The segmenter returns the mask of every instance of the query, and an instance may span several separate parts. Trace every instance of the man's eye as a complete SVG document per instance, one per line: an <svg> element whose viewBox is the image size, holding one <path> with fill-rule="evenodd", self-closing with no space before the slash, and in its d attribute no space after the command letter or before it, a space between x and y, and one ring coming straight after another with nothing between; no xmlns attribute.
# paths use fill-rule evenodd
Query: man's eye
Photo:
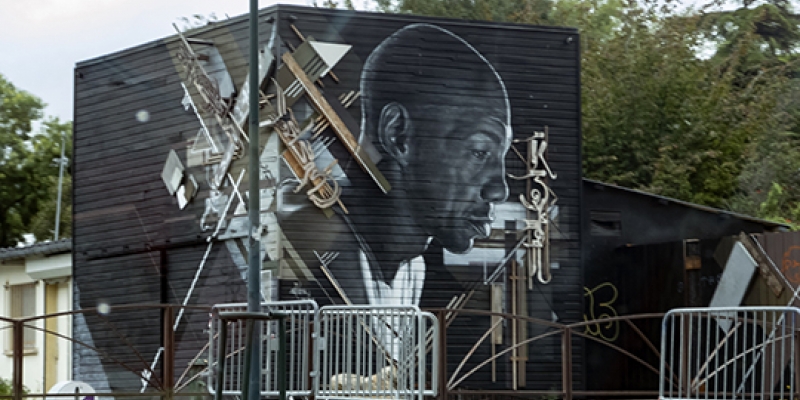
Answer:
<svg viewBox="0 0 800 400"><path fill-rule="evenodd" d="M485 150L472 150L472 156L478 159L483 160L488 158L490 154L490 152Z"/></svg>

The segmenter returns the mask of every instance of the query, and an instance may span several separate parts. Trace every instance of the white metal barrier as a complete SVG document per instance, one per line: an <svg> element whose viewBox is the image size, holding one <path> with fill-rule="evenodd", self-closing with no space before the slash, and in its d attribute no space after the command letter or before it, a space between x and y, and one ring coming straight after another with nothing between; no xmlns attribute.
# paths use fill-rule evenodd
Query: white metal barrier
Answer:
<svg viewBox="0 0 800 400"><path fill-rule="evenodd" d="M437 384L438 322L432 314L420 311L416 306L326 306L321 309L316 331L320 350L316 355L315 363L318 367L317 397L324 399L383 398L410 399L436 395ZM431 379L426 380L426 369L430 365Z"/></svg>
<svg viewBox="0 0 800 400"><path fill-rule="evenodd" d="M789 307L734 307L730 308L692 308L671 310L663 319L662 332L659 398L664 399L797 399L800 394L800 371L797 367L800 360L800 309Z"/></svg>
<svg viewBox="0 0 800 400"><path fill-rule="evenodd" d="M312 335L312 322L317 318L318 308L316 302L309 300L301 301L282 301L262 303L262 312L280 312L286 315L286 347L287 351L285 372L286 382L286 394L292 396L311 396L314 390L312 379L312 355L315 347ZM221 387L224 395L241 395L241 381L244 370L246 338L245 320L229 323L225 363L225 373ZM279 343L277 321L262 322L261 336L263 341L261 395L273 397L278 396L278 357ZM218 350L216 337L223 324L218 318L214 318L219 312L246 311L247 307L246 303L215 305L210 330L209 365L216 366ZM218 385L216 372L209 375L209 387L213 395Z"/></svg>
<svg viewBox="0 0 800 400"><path fill-rule="evenodd" d="M286 315L286 394L293 397L314 396L323 399L360 399L385 398L422 400L423 396L435 396L438 385L439 321L432 314L420 311L416 306L326 306L319 309L313 300L268 302L262 304L262 312L279 312ZM217 373L209 373L209 387L213 395L220 386L223 395L241 395L241 382L244 371L246 336L245 321L228 323L224 376L221 382L217 382ZM278 381L278 321L263 322L262 335L265 345L262 360L262 396L275 397L279 396ZM223 324L216 316L220 312L246 311L246 303L215 305L210 326L209 364L218 372L217 337Z"/></svg>

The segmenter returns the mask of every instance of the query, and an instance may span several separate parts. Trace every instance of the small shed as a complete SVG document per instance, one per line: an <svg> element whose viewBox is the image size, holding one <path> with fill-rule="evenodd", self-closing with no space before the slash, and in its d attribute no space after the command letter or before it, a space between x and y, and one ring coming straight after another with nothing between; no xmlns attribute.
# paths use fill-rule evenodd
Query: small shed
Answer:
<svg viewBox="0 0 800 400"><path fill-rule="evenodd" d="M582 250L584 262L584 319L589 320L645 313L661 313L680 307L709 306L737 238L741 233L775 235L789 228L784 224L591 180L583 179L583 236L585 245ZM599 342L587 341L585 349L587 390L651 390L657 387L658 374L641 366L638 362ZM641 343L635 354L651 365L657 365L658 355L643 341L638 333L626 328L623 322L587 326L587 332L607 343ZM652 345L659 346L660 318L637 322L639 328Z"/></svg>

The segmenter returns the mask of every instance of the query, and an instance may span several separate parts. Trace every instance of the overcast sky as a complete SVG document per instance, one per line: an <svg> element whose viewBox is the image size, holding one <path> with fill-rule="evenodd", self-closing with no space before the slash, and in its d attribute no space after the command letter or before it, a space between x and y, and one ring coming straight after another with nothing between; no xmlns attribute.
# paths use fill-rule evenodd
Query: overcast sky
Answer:
<svg viewBox="0 0 800 400"><path fill-rule="evenodd" d="M73 71L76 63L158 39L175 33L172 23L179 23L179 17L189 17L195 14L208 15L214 12L219 19L241 15L249 11L249 0L0 0L0 72L18 88L32 93L48 104L45 113L59 118L64 121L73 119ZM259 0L259 6L263 8L277 3L308 5L312 0Z"/></svg>

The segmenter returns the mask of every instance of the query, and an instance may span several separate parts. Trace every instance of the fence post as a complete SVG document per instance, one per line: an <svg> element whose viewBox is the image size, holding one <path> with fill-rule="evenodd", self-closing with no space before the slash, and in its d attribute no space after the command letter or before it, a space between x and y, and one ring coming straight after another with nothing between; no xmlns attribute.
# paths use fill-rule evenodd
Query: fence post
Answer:
<svg viewBox="0 0 800 400"><path fill-rule="evenodd" d="M311 400L315 400L316 392L315 388L318 381L315 380L320 371L315 369L316 367L314 359L315 355L315 342L317 339L314 333L315 331L315 319L312 319L308 325L309 327L307 334L307 342L309 346L308 351L308 356L306 360L308 367L309 365L307 378L309 384L308 386L311 390L311 394L308 398ZM313 318L318 318L317 317L316 313Z"/></svg>
<svg viewBox="0 0 800 400"><path fill-rule="evenodd" d="M448 396L448 390L447 385L448 379L447 372L448 374L447 359L447 337L446 333L447 327L446 313L442 310L440 310L437 317L440 321L439 338L439 354L433 356L439 357L439 386L438 390L440 399L447 400Z"/></svg>
<svg viewBox="0 0 800 400"><path fill-rule="evenodd" d="M13 320L13 344L12 348L13 354L13 378L12 387L14 396L14 400L23 400L23 367L24 345L24 322L19 320Z"/></svg>
<svg viewBox="0 0 800 400"><path fill-rule="evenodd" d="M218 327L220 326L218 340L218 352L216 361L217 375L215 392L215 396L214 400L222 400L223 396L225 372L226 362L226 351L228 335L228 321L219 317ZM213 365L209 365L209 368L213 371Z"/></svg>
<svg viewBox="0 0 800 400"><path fill-rule="evenodd" d="M162 373L163 377L164 391L166 394L166 399L171 400L174 393L174 336L173 325L174 315L172 306L168 305L164 310L163 324L164 358Z"/></svg>
<svg viewBox="0 0 800 400"><path fill-rule="evenodd" d="M286 316L283 315L278 317L279 332L278 330L279 342L279 348L277 364L278 368L278 378L279 400L287 400L286 390L287 388L286 367L287 344L286 333Z"/></svg>
<svg viewBox="0 0 800 400"><path fill-rule="evenodd" d="M568 326L564 328L562 339L562 389L564 396L564 400L572 400L572 345L571 328Z"/></svg>
<svg viewBox="0 0 800 400"><path fill-rule="evenodd" d="M797 399L800 392L800 368L798 368L798 364L800 359L800 336L798 333L798 329L796 328L795 321L792 321L792 336L794 352L791 362L790 372L793 372L793 377L791 399Z"/></svg>

